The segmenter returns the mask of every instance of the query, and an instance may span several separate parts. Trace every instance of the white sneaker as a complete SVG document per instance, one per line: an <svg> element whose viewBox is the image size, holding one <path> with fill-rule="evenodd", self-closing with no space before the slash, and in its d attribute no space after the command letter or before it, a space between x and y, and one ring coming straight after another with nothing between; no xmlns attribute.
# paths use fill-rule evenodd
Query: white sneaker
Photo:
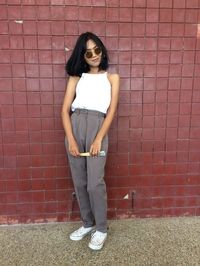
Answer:
<svg viewBox="0 0 200 266"><path fill-rule="evenodd" d="M83 227L81 227L77 230L71 233L70 235L70 239L76 241L82 240L85 236L89 234L94 228L95 227L90 227L86 228L82 226Z"/></svg>
<svg viewBox="0 0 200 266"><path fill-rule="evenodd" d="M107 237L107 233L103 233L99 231L96 231L96 232L92 234L91 239L89 245L89 247L93 250L100 250L102 248Z"/></svg>

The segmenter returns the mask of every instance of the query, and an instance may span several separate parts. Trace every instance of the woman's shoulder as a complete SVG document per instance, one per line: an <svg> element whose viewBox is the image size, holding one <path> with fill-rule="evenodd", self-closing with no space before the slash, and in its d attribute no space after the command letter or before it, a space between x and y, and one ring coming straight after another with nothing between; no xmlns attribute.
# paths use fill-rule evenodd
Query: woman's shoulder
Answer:
<svg viewBox="0 0 200 266"><path fill-rule="evenodd" d="M108 78L110 82L115 82L119 81L120 77L118 73L107 73Z"/></svg>
<svg viewBox="0 0 200 266"><path fill-rule="evenodd" d="M75 83L77 83L79 81L80 77L78 76L69 76L68 78L68 82Z"/></svg>

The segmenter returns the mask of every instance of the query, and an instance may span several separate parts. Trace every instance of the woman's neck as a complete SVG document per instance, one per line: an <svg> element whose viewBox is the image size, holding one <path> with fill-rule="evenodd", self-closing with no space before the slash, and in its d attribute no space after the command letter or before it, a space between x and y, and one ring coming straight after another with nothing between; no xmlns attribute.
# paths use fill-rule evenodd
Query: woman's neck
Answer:
<svg viewBox="0 0 200 266"><path fill-rule="evenodd" d="M89 73L94 74L100 73L99 72L99 67L91 67Z"/></svg>

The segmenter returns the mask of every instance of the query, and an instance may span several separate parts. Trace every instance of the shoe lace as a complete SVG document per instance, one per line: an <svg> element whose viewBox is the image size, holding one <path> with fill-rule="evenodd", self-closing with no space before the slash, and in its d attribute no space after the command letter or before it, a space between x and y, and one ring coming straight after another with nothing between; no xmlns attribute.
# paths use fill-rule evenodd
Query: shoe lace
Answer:
<svg viewBox="0 0 200 266"><path fill-rule="evenodd" d="M104 237L104 235L100 232L96 231L96 232L92 234L92 239L91 240L99 244L101 243Z"/></svg>
<svg viewBox="0 0 200 266"><path fill-rule="evenodd" d="M83 233L85 228L83 226L81 227L77 230L76 229L76 233L81 233L79 234Z"/></svg>

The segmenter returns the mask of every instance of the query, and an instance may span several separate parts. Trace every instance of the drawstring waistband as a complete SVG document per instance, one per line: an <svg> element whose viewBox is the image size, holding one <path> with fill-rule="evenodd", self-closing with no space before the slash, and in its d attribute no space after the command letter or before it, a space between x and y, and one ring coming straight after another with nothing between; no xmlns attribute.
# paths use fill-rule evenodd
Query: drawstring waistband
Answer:
<svg viewBox="0 0 200 266"><path fill-rule="evenodd" d="M76 109L75 108L74 113L79 114L88 114L95 115L101 117L105 117L106 115L106 114L99 111L92 110L82 109L78 109L80 108Z"/></svg>

